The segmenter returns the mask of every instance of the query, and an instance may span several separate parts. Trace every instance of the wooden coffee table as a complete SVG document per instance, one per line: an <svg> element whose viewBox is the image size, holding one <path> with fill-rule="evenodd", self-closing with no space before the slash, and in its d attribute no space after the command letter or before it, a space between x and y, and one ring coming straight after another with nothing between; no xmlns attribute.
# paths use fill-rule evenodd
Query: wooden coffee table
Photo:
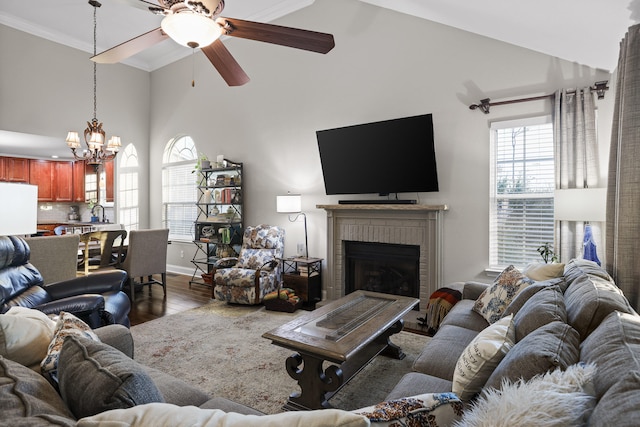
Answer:
<svg viewBox="0 0 640 427"><path fill-rule="evenodd" d="M285 363L288 374L298 382L301 392L292 393L284 406L285 410L308 410L330 408L329 399L377 355L381 353L401 360L405 355L399 347L389 341L389 337L403 330L403 317L420 301L415 298L364 291L356 291L348 295L316 309L262 335L274 344L297 352L287 358ZM326 369L322 366L325 361L331 363Z"/></svg>

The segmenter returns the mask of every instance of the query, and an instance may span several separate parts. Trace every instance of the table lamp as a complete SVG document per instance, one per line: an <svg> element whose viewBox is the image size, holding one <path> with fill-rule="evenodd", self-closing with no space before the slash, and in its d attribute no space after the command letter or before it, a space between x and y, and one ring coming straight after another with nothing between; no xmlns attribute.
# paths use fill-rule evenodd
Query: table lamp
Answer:
<svg viewBox="0 0 640 427"><path fill-rule="evenodd" d="M0 185L0 200L4 201L0 205L0 236L21 235L31 235L37 233L37 193L38 187L34 185L2 182Z"/></svg>
<svg viewBox="0 0 640 427"><path fill-rule="evenodd" d="M298 217L302 215L304 219L305 239L305 258L309 259L308 252L308 240L307 227L306 214L303 212L301 212L301 194L286 194L288 195L277 196L276 205L276 211L279 213L297 214L292 220L289 214L289 221L293 222L297 221Z"/></svg>
<svg viewBox="0 0 640 427"><path fill-rule="evenodd" d="M597 222L605 221L606 217L606 188L579 188L575 189L565 189L555 190L554 197L554 216L555 220L568 221L585 221L583 245L583 258L593 261L600 265L602 265L597 255L597 250L592 231L590 221Z"/></svg>

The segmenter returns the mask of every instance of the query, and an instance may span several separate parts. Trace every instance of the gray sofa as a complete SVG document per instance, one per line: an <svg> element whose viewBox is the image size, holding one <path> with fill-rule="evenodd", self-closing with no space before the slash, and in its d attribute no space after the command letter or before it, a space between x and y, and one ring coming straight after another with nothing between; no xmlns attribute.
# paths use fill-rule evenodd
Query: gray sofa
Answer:
<svg viewBox="0 0 640 427"><path fill-rule="evenodd" d="M596 426L637 426L640 418L640 318L606 271L591 261L575 259L566 264L562 277L543 281L537 281L523 289L505 309L503 316L512 314L515 327L515 342L487 379L483 389L492 388L500 389L503 380L516 381L520 378L527 380L558 368L563 369L580 362L596 364L596 371L593 382L595 387L595 408L586 415L585 424ZM458 359L478 333L489 326L488 320L473 309L475 302L490 285L473 282L448 285L462 291L462 298L443 319L436 334L426 345L413 364L414 372L405 375L386 398L394 399L426 392L452 392L454 373ZM472 397L467 403L467 407L474 405Z"/></svg>

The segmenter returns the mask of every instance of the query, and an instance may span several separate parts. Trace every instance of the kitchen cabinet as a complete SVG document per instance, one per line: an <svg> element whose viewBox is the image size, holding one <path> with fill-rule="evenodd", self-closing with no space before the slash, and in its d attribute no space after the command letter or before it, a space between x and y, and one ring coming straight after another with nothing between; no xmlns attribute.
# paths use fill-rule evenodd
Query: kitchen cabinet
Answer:
<svg viewBox="0 0 640 427"><path fill-rule="evenodd" d="M50 201L69 202L73 201L73 162L67 161L59 161L37 160L29 160L29 182L34 185L38 186L38 202Z"/></svg>
<svg viewBox="0 0 640 427"><path fill-rule="evenodd" d="M19 183L29 183L29 159L8 157L0 157L0 181L3 181Z"/></svg>

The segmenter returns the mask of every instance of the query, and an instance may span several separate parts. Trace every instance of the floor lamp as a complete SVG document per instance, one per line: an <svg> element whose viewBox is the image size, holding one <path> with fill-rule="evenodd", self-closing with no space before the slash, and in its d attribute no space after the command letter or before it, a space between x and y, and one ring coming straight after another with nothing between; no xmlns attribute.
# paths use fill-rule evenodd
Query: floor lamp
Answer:
<svg viewBox="0 0 640 427"><path fill-rule="evenodd" d="M583 258L593 261L600 265L602 265L597 255L597 249L593 236L590 221L595 222L601 222L606 220L606 188L580 188L576 189L567 189L555 190L554 197L554 219L562 221L585 221L583 245Z"/></svg>
<svg viewBox="0 0 640 427"><path fill-rule="evenodd" d="M305 241L305 258L309 259L308 252L308 240L307 227L306 214L301 211L301 194L289 194L281 196L277 196L276 205L276 210L278 213L297 214L292 220L291 215L289 215L289 221L293 222L297 221L298 217L302 215L304 219Z"/></svg>
<svg viewBox="0 0 640 427"><path fill-rule="evenodd" d="M37 233L37 193L38 187L34 185L11 183L0 183L0 197L5 203L0 204L0 236L25 235L31 235Z"/></svg>

